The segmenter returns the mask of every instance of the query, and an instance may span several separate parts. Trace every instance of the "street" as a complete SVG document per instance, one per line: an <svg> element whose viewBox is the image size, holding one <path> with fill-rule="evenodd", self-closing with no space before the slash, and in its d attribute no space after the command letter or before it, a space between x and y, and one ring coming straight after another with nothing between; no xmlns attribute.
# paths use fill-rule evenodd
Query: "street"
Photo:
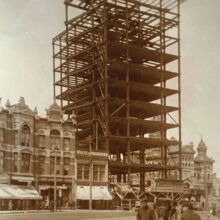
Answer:
<svg viewBox="0 0 220 220"><path fill-rule="evenodd" d="M0 214L0 220L26 220L24 219L33 220L83 220L97 219L101 220L106 219L110 219L117 220L115 219L124 220L131 220L135 219L135 213L133 212L122 212L98 211L90 211L92 212L86 211L78 211L74 212L70 211L72 212L60 212L52 213L48 212L44 213L24 213Z"/></svg>
<svg viewBox="0 0 220 220"><path fill-rule="evenodd" d="M0 214L0 220L52 220L86 220L95 219L102 220L106 219L117 220L135 220L136 216L135 212L131 212L103 211L90 211L92 212L86 211L67 211L63 212L59 212L53 213L48 212L32 213L16 213ZM199 213L202 218L202 220L207 220L207 212L199 212Z"/></svg>

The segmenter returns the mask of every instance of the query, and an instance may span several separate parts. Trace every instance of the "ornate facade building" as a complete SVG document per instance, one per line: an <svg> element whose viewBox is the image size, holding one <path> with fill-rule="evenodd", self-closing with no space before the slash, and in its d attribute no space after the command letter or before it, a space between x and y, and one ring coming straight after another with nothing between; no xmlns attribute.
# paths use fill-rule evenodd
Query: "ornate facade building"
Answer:
<svg viewBox="0 0 220 220"><path fill-rule="evenodd" d="M205 191L206 194L213 194L213 182L214 178L213 167L214 160L211 157L207 156L207 147L202 138L197 148L197 155L194 160L194 173L195 183L194 188L200 190Z"/></svg>
<svg viewBox="0 0 220 220"><path fill-rule="evenodd" d="M1 108L0 113L0 172L2 185L3 189L8 183L8 190L13 193L13 186L20 187L23 189L33 186L43 196L53 197L54 181L55 171L56 173L56 183L59 195L65 197L71 198L73 194L75 181L75 156L74 141L73 124L71 120L64 120L62 114L61 108L54 102L47 110L47 117L43 118L38 116L36 108L33 112L26 104L23 97L21 97L18 104L12 105L7 101L6 108Z"/></svg>

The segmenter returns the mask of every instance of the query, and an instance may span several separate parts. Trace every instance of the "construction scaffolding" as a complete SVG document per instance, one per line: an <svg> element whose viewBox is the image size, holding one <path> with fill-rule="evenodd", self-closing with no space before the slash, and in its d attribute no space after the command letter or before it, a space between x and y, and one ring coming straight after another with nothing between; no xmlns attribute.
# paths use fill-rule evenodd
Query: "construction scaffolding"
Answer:
<svg viewBox="0 0 220 220"><path fill-rule="evenodd" d="M54 87L54 97L60 100L62 109L70 117L74 111L76 118L76 149L89 149L89 142L92 146L92 150L109 152L109 181L131 183L132 179L138 174L140 191L145 191L145 172L161 172L162 178L167 180L170 169L178 171L177 178L181 180L181 88L180 65L180 4L185 0L150 0L146 1L134 0L65 0L66 14L66 29L53 39ZM160 149L160 161L157 165L146 162L146 151L153 148ZM167 160L169 153L169 146L178 145L179 161L175 164L169 165ZM167 134L170 129L177 132L177 140L169 139ZM159 133L159 137L151 137L155 132ZM160 120L153 120L156 116ZM171 99L175 96L175 102ZM75 16L76 12L80 15Z"/></svg>

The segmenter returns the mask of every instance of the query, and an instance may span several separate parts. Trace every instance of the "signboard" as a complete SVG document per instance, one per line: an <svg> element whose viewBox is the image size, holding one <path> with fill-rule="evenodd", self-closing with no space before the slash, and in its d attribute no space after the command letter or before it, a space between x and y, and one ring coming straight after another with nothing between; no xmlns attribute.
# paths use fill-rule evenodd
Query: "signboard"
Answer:
<svg viewBox="0 0 220 220"><path fill-rule="evenodd" d="M82 155L91 156L89 155L94 156L108 157L108 153L106 152L96 152L92 151L91 153L88 151L77 150L77 154Z"/></svg>
<svg viewBox="0 0 220 220"><path fill-rule="evenodd" d="M155 190L153 191L158 192L174 192L183 193L185 192L184 187L183 181L173 180L158 180L156 184Z"/></svg>
<svg viewBox="0 0 220 220"><path fill-rule="evenodd" d="M12 179L15 180L19 181L20 182L30 182L34 181L34 178L32 177L16 176L13 176Z"/></svg>
<svg viewBox="0 0 220 220"><path fill-rule="evenodd" d="M3 184L9 184L10 180L9 175L7 174L0 174L0 183Z"/></svg>

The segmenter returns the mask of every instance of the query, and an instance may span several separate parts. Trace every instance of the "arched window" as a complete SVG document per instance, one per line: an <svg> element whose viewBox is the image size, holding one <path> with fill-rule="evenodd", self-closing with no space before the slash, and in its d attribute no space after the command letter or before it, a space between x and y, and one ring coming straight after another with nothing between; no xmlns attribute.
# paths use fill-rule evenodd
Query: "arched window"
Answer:
<svg viewBox="0 0 220 220"><path fill-rule="evenodd" d="M1 128L0 129L0 143L4 143L5 141L5 129Z"/></svg>
<svg viewBox="0 0 220 220"><path fill-rule="evenodd" d="M30 130L29 126L25 125L22 127L21 136L21 145L24 146L30 146Z"/></svg>
<svg viewBox="0 0 220 220"><path fill-rule="evenodd" d="M39 135L38 140L38 144L39 148L45 148L45 136L43 135Z"/></svg>
<svg viewBox="0 0 220 220"><path fill-rule="evenodd" d="M5 152L1 151L0 152L0 172L4 172L5 164Z"/></svg>
<svg viewBox="0 0 220 220"><path fill-rule="evenodd" d="M52 130L50 133L50 141L51 149L56 149L54 148L59 149L60 147L60 135L59 131L55 130Z"/></svg>

